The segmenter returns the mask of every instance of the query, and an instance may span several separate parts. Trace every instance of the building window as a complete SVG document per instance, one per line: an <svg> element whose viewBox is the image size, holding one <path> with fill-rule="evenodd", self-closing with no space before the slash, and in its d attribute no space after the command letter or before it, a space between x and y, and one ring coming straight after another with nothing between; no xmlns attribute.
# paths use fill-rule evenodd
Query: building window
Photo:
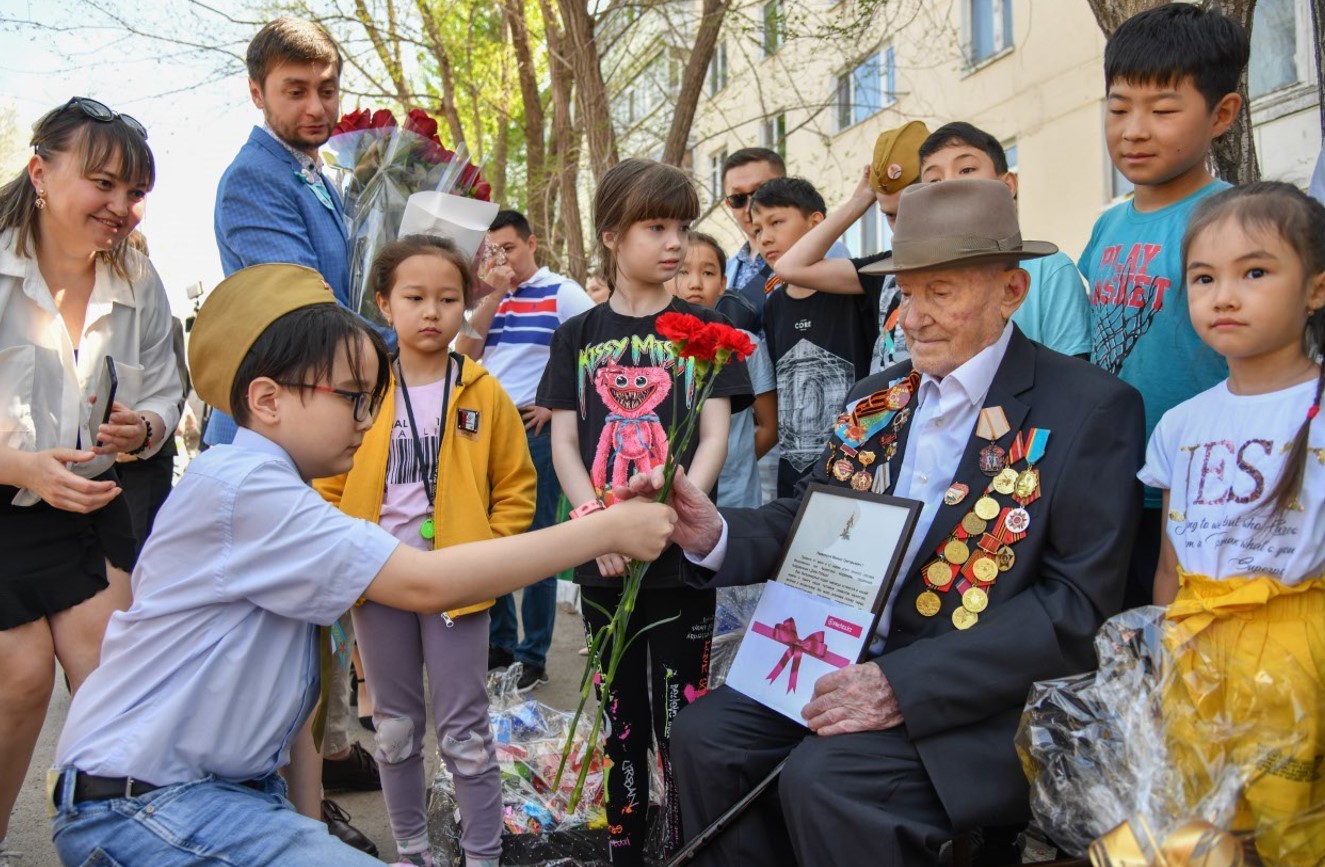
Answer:
<svg viewBox="0 0 1325 867"><path fill-rule="evenodd" d="M967 20L968 29L969 62L974 65L1012 46L1012 0L968 0Z"/></svg>
<svg viewBox="0 0 1325 867"><path fill-rule="evenodd" d="M724 150L717 153L711 154L709 160L709 186L714 202L720 201L723 196L723 167L728 157L728 153Z"/></svg>
<svg viewBox="0 0 1325 867"><path fill-rule="evenodd" d="M1299 79L1297 56L1297 13L1295 0L1259 0L1254 11L1251 42L1251 56L1248 73L1248 95L1253 99L1296 83Z"/></svg>
<svg viewBox="0 0 1325 867"><path fill-rule="evenodd" d="M728 83L728 69L727 46L725 40L718 43L711 59L708 78L709 92L712 97L727 87Z"/></svg>
<svg viewBox="0 0 1325 867"><path fill-rule="evenodd" d="M785 113L780 113L776 116L765 118L761 125L761 146L775 150L785 159L786 155L786 118Z"/></svg>
<svg viewBox="0 0 1325 867"><path fill-rule="evenodd" d="M763 7L763 53L765 57L775 54L784 42L782 30L785 21L783 5L783 0L768 0Z"/></svg>
<svg viewBox="0 0 1325 867"><path fill-rule="evenodd" d="M891 242L891 232L877 205L873 205L843 234L843 240L853 257L871 256L889 249Z"/></svg>
<svg viewBox="0 0 1325 867"><path fill-rule="evenodd" d="M890 46L868 56L848 72L838 77L836 92L837 111L836 122L839 132L872 116L895 101L896 87L896 70L894 48Z"/></svg>
<svg viewBox="0 0 1325 867"><path fill-rule="evenodd" d="M1017 173L1018 169L1018 144L1015 141L1004 144L1005 157L1009 172Z"/></svg>

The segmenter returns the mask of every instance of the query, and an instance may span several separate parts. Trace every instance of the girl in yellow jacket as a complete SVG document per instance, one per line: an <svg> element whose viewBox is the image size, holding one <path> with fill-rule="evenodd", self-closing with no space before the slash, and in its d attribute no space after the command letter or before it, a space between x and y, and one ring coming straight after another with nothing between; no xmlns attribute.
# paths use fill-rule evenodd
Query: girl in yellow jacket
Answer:
<svg viewBox="0 0 1325 867"><path fill-rule="evenodd" d="M520 414L504 390L479 364L449 351L478 285L467 259L450 240L414 234L385 247L374 263L370 277L379 307L398 338L399 351L381 413L365 437L348 474L316 483L320 492L349 515L375 521L405 543L428 549L516 534L528 529L534 513L536 480ZM427 668L436 736L445 763L453 776L463 828L461 844L470 867L497 867L501 850L502 806L500 776L490 731L485 683L490 601L434 618L366 601L351 612L366 675L373 688L376 750L388 812L402 864L431 865L425 810L425 770L421 752L426 715L423 672Z"/></svg>

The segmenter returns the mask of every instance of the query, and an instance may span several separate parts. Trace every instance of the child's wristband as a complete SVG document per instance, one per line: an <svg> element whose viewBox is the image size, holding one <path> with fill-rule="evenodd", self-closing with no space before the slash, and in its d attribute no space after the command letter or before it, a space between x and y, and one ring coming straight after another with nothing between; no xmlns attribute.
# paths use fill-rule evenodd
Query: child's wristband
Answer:
<svg viewBox="0 0 1325 867"><path fill-rule="evenodd" d="M584 503L569 512L569 518L573 520L595 512L603 510L605 507L601 501L594 499Z"/></svg>

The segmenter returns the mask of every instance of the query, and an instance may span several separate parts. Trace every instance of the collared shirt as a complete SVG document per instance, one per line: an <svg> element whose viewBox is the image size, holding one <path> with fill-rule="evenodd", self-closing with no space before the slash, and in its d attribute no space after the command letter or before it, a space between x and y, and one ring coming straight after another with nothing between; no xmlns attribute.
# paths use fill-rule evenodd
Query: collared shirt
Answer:
<svg viewBox="0 0 1325 867"><path fill-rule="evenodd" d="M180 416L179 402L182 392L173 345L170 309L161 280L147 258L130 249L125 260L130 279L121 278L109 264L98 260L80 337L72 340L34 257L18 255L14 230L0 234L0 445L33 452L56 448L92 447L79 432L86 429L95 408L87 402L88 391L95 386L108 356L114 360L118 381L115 400L138 412L154 412L164 420L166 430L152 432L157 444L141 456L153 455L173 432ZM78 474L91 477L112 466L114 456L105 455L79 466ZM14 499L14 505L29 506L39 501L36 495L24 489Z"/></svg>
<svg viewBox="0 0 1325 867"><path fill-rule="evenodd" d="M878 626L877 638L886 638L889 629L893 604L913 566L948 487L967 447L994 377L1003 360L1014 328L1008 322L999 338L942 379L922 374L916 406L893 494L922 501L924 505ZM719 542L707 557L700 559L687 554L691 562L713 571L719 570L725 560L728 528L724 518ZM871 647L872 652L878 653L882 648Z"/></svg>
<svg viewBox="0 0 1325 867"><path fill-rule="evenodd" d="M261 128L268 134L285 150L295 159L303 170L307 179L320 186L325 186L325 180L322 174L324 166L319 155L309 156L306 152L294 147L277 135L268 125L264 124Z"/></svg>
<svg viewBox="0 0 1325 867"><path fill-rule="evenodd" d="M111 777L129 776L163 786L213 775L236 782L263 776L288 763L290 743L317 701L319 677L318 625L329 625L354 604L400 543L377 525L344 515L305 483L289 455L276 443L241 427L232 445L209 449L192 462L160 513L132 577L133 605L112 616L103 641L101 663L73 699L57 752L57 765Z"/></svg>
<svg viewBox="0 0 1325 867"><path fill-rule="evenodd" d="M593 307L593 302L582 287L573 280L542 267L528 280L500 299L497 310L488 330L482 360L484 366L501 384L518 407L534 403L538 386L548 362L552 336L561 323Z"/></svg>

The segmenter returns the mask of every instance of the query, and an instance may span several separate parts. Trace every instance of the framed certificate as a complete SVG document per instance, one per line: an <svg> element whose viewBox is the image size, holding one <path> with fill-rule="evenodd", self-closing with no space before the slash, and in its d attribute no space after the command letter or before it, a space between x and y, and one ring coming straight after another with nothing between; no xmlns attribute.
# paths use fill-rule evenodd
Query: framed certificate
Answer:
<svg viewBox="0 0 1325 867"><path fill-rule="evenodd" d="M795 721L803 723L800 712L813 693L814 683L823 675L863 659L895 582L923 504L919 501L817 484L808 487L773 579L767 583L725 683Z"/></svg>
<svg viewBox="0 0 1325 867"><path fill-rule="evenodd" d="M920 501L864 492L816 483L808 487L773 579L831 602L879 614L886 602L923 505Z"/></svg>

